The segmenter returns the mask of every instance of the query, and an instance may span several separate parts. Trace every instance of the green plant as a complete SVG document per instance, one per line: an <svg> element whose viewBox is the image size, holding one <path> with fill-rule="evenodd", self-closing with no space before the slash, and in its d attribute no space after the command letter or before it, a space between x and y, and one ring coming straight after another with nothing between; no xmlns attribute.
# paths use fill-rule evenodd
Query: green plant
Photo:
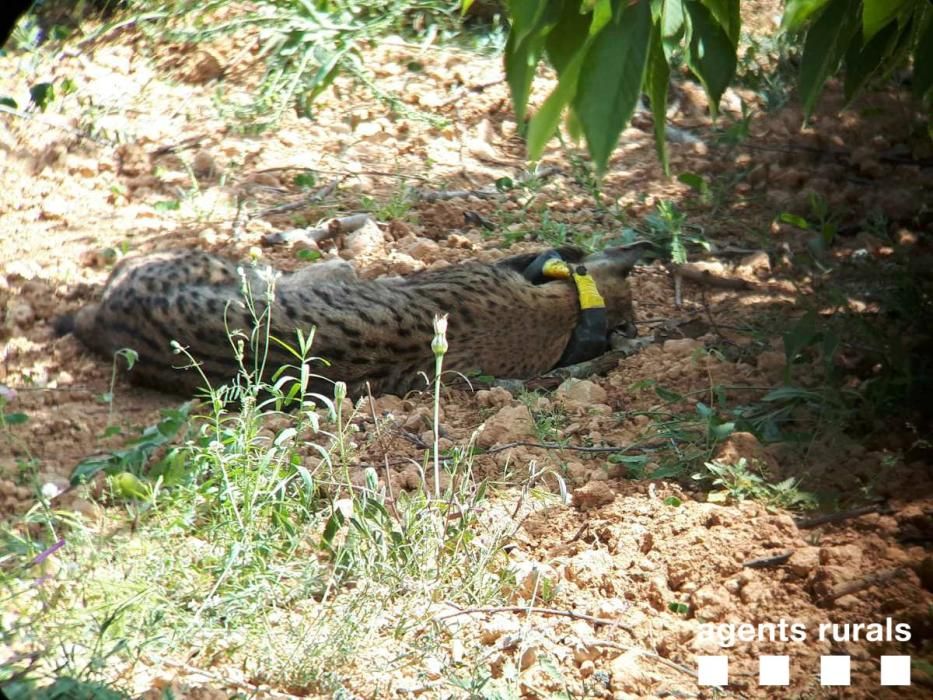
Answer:
<svg viewBox="0 0 933 700"><path fill-rule="evenodd" d="M933 90L933 67L927 59L933 42L933 8L922 0L862 0L854 3L849 0L792 0L786 5L782 26L788 32L805 32L799 79L799 87L806 117L811 114L826 80L842 66L845 74L844 88L846 99L850 102L873 79L882 78L912 58L914 67L913 92L915 98L929 108Z"/></svg>
<svg viewBox="0 0 933 700"><path fill-rule="evenodd" d="M737 84L755 91L762 101L765 111L772 112L784 106L789 101L796 70L792 58L799 61L799 50L791 41L787 33L782 32L772 35L758 35L744 34L741 44L745 47L739 59L736 76Z"/></svg>
<svg viewBox="0 0 933 700"><path fill-rule="evenodd" d="M650 241L662 252L662 257L670 260L677 264L682 264L688 261L688 245L697 246L708 251L711 247L700 228L686 223L686 216L672 200L662 200L656 204L656 211L645 217L645 226L638 229L626 229L623 235L628 242L641 238Z"/></svg>
<svg viewBox="0 0 933 700"><path fill-rule="evenodd" d="M558 73L558 84L527 124L528 155L538 161L566 111L568 132L575 137L583 136L598 172L602 173L642 93L649 97L659 158L667 173L668 162L665 138L665 115L671 70L681 58L707 92L712 115L716 117L720 98L735 76L741 23L738 0L649 0L627 3L616 0L575 0L564 2L539 2L535 0L511 0L507 3L511 25L505 52L506 72L518 121L523 122L537 65L544 55ZM933 87L933 63L927 54L933 43L933 8L923 0L789 0L785 9L782 28L795 38L804 34L798 85L808 118L827 78L844 65L846 99L851 100L873 79L883 78L911 58L914 67L913 94L929 111Z"/></svg>
<svg viewBox="0 0 933 700"><path fill-rule="evenodd" d="M381 203L371 196L363 195L360 201L361 208L372 213L378 221L390 221L395 220L406 221L411 219L411 212L414 203L410 189L404 184L397 188L389 200Z"/></svg>
<svg viewBox="0 0 933 700"><path fill-rule="evenodd" d="M135 350L128 348L124 348L115 352L113 356L111 376L108 391L98 397L97 399L108 406L108 427L112 425L113 421L114 393L118 370L118 361L122 358L125 362L127 371L131 371L138 358L138 354Z"/></svg>
<svg viewBox="0 0 933 700"><path fill-rule="evenodd" d="M193 403L187 403L177 408L162 409L161 418L157 423L146 428L123 448L103 454L87 458L78 463L72 472L71 483L75 485L85 483L100 471L110 475L128 473L137 477L143 476L150 463L151 458L162 448L172 443L187 424L193 407ZM168 466L177 458L177 451L169 450L163 459L156 463L154 468L159 476L166 477L170 473L175 474Z"/></svg>
<svg viewBox="0 0 933 700"><path fill-rule="evenodd" d="M547 408L541 409L538 404L539 394L531 392L520 394L519 399L528 407L533 419L533 427L536 439L542 442L553 443L561 441L560 431L569 424L569 418L563 408L558 404L550 404Z"/></svg>
<svg viewBox="0 0 933 700"><path fill-rule="evenodd" d="M15 659L9 671L40 693L40 683L56 678L62 688L70 678L107 681L129 672L142 647L156 655L194 645L213 661L232 659L242 645L251 650L251 672L300 692L334 692L345 686L339 668L374 644L415 648L434 626L430 601L480 606L500 600L510 564L500 548L518 525L509 518L490 517L488 484L473 475L473 441L441 451L439 421L444 334L440 321L435 342L435 442L425 453L420 483L396 494L372 467L359 465L360 439L347 406L345 385L336 381L332 397L310 393L313 334L301 334L289 344L269 336L269 305L275 294L272 279L256 300L245 287L254 328L228 334L241 368L237 381L226 387L206 387L206 400L196 413L192 404L164 413L163 420L121 451L80 464L73 477L76 488L102 470L110 475L117 506L109 510L107 532L83 525L83 516L38 506L20 521L0 526L0 584L8 592L5 604L22 623L1 631L3 642L28 650L32 656ZM290 348L296 361L262 381L269 342ZM37 589L36 567L44 571Z"/></svg>
<svg viewBox="0 0 933 700"><path fill-rule="evenodd" d="M838 231L838 216L830 210L828 203L824 197L818 193L810 192L809 197L811 220L785 211L778 216L779 220L794 226L802 230L812 232L816 234L807 241L809 249L816 254L822 254L832 246Z"/></svg>
<svg viewBox="0 0 933 700"><path fill-rule="evenodd" d="M355 0L261 0L229 21L204 21L216 7L216 3L186 4L166 14L191 17L190 28L179 29L174 23L166 30L170 38L190 42L201 42L251 26L262 31L266 70L256 94L251 100L233 106L233 112L252 131L262 131L277 123L285 111L294 109L303 116L313 117L313 100L330 87L339 74L348 74L393 111L411 119L426 121L437 127L446 126L446 119L414 109L397 95L383 91L366 68L359 51L365 44L387 34L400 33L430 43L441 37L451 39L463 30L454 4L436 0L407 0L403 2L361 3ZM407 69L417 73L421 66L412 60Z"/></svg>
<svg viewBox="0 0 933 700"><path fill-rule="evenodd" d="M556 131L564 109L569 109L568 124L571 134L585 136L589 151L599 173L605 170L609 158L642 93L648 94L655 119L655 134L659 157L667 173L668 167L665 139L665 113L671 61L680 50L688 66L706 87L714 115L721 96L734 74L740 23L738 0L710 3L684 1L626 3L607 0L540 3L532 0L513 0L507 3L512 23L505 53L506 71L519 123L523 121L537 63L544 53L558 73L559 83L528 124L528 149L531 160L537 160Z"/></svg>
<svg viewBox="0 0 933 700"><path fill-rule="evenodd" d="M737 146L747 139L750 133L751 120L754 115L752 110L744 100L740 100L741 112L741 117L737 118L729 117L730 123L722 130L718 137L719 142L728 146Z"/></svg>
<svg viewBox="0 0 933 700"><path fill-rule="evenodd" d="M705 463L706 472L693 474L693 479L710 481L716 489L706 494L709 502L724 503L732 501L754 500L762 502L769 506L785 509L803 509L814 508L817 504L815 497L811 494L800 490L798 479L789 478L776 484L770 484L762 475L752 471L745 458L741 458L735 463L727 463L717 460Z"/></svg>

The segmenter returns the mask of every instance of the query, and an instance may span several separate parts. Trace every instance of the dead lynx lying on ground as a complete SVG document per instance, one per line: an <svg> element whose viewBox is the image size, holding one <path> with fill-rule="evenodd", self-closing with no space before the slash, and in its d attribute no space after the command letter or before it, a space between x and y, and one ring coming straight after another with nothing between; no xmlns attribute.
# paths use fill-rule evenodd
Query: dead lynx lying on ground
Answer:
<svg viewBox="0 0 933 700"><path fill-rule="evenodd" d="M637 249L617 248L586 257L573 248L560 250L566 272L588 273L576 278L552 279L539 271L545 258L559 258L555 251L511 257L494 264L471 262L401 277L359 280L348 263L319 263L297 272L278 276L270 289L271 271L192 250L160 253L125 259L112 272L99 303L89 305L59 326L62 332L73 331L84 344L109 359L120 348L133 348L139 357L129 376L132 382L171 392L189 394L204 385L199 371L177 369L191 363L171 347L173 339L186 348L215 387L237 378L239 366L230 333L243 332L246 369L256 366L248 337L272 296L268 351L263 378L268 379L280 366L301 364L282 344L298 347L297 330L307 336L315 329L310 355L327 361L312 363L311 373L346 382L351 396L365 395L367 382L373 394L406 392L427 385L422 372L433 378L432 324L435 314L449 314L444 370L522 379L597 355L607 349L607 333L623 327L632 336L632 302L627 276L638 256ZM593 296L605 302L600 320L586 328L585 297ZM316 379L310 390L333 394L326 380ZM585 347L578 347L581 328Z"/></svg>

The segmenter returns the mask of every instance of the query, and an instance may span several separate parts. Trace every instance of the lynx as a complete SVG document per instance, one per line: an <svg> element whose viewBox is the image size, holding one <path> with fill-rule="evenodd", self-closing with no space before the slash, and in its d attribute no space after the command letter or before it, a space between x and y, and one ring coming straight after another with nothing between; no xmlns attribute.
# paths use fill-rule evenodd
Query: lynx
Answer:
<svg viewBox="0 0 933 700"><path fill-rule="evenodd" d="M256 367L248 335L256 328L270 335L262 378L267 380L280 366L301 364L287 346L298 346L298 330L307 338L313 330L312 372L316 377L311 390L330 392L328 381L344 380L351 395L391 393L400 395L426 385L426 376L433 376L433 320L436 314L449 314L444 369L464 373L476 372L503 378L525 379L554 369L561 361L582 316L577 285L566 279L530 280L526 270L539 258L535 253L503 259L496 263L469 262L400 277L359 280L349 264L316 263L301 271L279 275L250 264L243 265L200 251L171 251L124 259L113 269L99 303L90 304L60 324L60 332L73 331L84 345L108 358L121 348L133 348L139 356L129 375L131 382L173 393L190 394L203 385L202 373L215 386L238 377L237 338L245 351L244 366ZM634 328L632 302L627 276L638 257L637 249L616 248L588 256L573 248L559 251L572 266L583 265L605 301L605 330ZM179 368L192 363L176 347L180 344L200 365L200 371Z"/></svg>

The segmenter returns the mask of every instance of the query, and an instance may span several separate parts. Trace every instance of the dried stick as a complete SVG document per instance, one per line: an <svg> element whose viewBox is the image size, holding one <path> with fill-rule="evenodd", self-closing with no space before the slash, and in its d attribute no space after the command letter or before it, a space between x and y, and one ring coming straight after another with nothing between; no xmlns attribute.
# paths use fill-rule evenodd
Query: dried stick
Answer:
<svg viewBox="0 0 933 700"><path fill-rule="evenodd" d="M698 284L725 289L738 290L760 290L760 286L742 279L721 277L706 270L699 269L688 264L679 265L674 263L668 263L667 268L676 279L679 277Z"/></svg>
<svg viewBox="0 0 933 700"><path fill-rule="evenodd" d="M873 586L885 583L901 575L904 571L903 567L895 567L897 568L883 570L866 576L856 580L842 583L833 587L829 594L823 597L820 602L823 604L827 604L841 597L859 592Z"/></svg>
<svg viewBox="0 0 933 700"><path fill-rule="evenodd" d="M503 388L514 394L526 391L541 389L549 390L555 388L567 379L572 378L578 379L595 375L602 375L615 368L620 361L635 354L654 341L653 335L627 341L628 347L607 352L591 360L575 364L557 368L537 377L526 380L510 379L495 379L490 385Z"/></svg>
<svg viewBox="0 0 933 700"><path fill-rule="evenodd" d="M295 243L300 241L317 244L329 239L358 230L373 220L367 213L360 213L342 217L329 220L319 227L310 229L295 229L267 234L263 239L263 243L267 245L274 245Z"/></svg>
<svg viewBox="0 0 933 700"><path fill-rule="evenodd" d="M774 567L782 565L790 559L795 550L790 550L781 554L769 557L759 558L746 561L742 564L743 568L761 569Z"/></svg>
<svg viewBox="0 0 933 700"><path fill-rule="evenodd" d="M286 213L304 208L319 203L331 195L336 189L345 176L334 177L332 181L312 194L296 202L288 203L274 206L254 213L249 216L250 219L259 218L263 218L269 215Z"/></svg>
<svg viewBox="0 0 933 700"><path fill-rule="evenodd" d="M795 519L795 523L798 529L807 529L817 527L826 524L841 522L850 519L859 517L863 515L880 512L882 506L876 505L863 506L846 511L818 515L810 518L799 519Z"/></svg>
<svg viewBox="0 0 933 700"><path fill-rule="evenodd" d="M549 450L567 450L580 452L601 454L610 453L623 453L633 449L656 449L668 445L668 439L651 441L636 442L626 446L584 446L566 445L558 443L540 443L528 441L516 441L502 444L485 450L482 454L492 454L517 447L528 447Z"/></svg>
<svg viewBox="0 0 933 700"><path fill-rule="evenodd" d="M488 186L480 189L460 190L437 190L415 189L409 194L412 200L418 202L427 202L446 201L452 199L474 196L481 199L489 199L508 194L492 186ZM534 173L528 173L516 182L520 185L535 179L544 180L562 172L558 167L546 167Z"/></svg>

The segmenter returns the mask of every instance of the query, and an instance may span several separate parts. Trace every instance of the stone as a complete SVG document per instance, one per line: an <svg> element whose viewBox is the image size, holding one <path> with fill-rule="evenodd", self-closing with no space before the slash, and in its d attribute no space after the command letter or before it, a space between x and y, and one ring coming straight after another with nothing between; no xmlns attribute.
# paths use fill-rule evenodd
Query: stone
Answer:
<svg viewBox="0 0 933 700"><path fill-rule="evenodd" d="M573 491L572 502L579 510L586 512L613 502L617 495L605 481L591 481L583 486Z"/></svg>
<svg viewBox="0 0 933 700"><path fill-rule="evenodd" d="M608 397L607 391L593 381L570 378L566 380L559 386L555 392L557 397L574 401L584 404L606 404Z"/></svg>
<svg viewBox="0 0 933 700"><path fill-rule="evenodd" d="M487 448L497 444L519 441L533 436L534 430L534 423L531 413L526 406L521 404L513 406L505 406L485 422L477 439L477 444L481 447Z"/></svg>
<svg viewBox="0 0 933 700"><path fill-rule="evenodd" d="M690 338L683 338L681 339L670 339L664 342L662 348L664 353L676 356L690 356L695 350L704 348L704 344L700 341Z"/></svg>

